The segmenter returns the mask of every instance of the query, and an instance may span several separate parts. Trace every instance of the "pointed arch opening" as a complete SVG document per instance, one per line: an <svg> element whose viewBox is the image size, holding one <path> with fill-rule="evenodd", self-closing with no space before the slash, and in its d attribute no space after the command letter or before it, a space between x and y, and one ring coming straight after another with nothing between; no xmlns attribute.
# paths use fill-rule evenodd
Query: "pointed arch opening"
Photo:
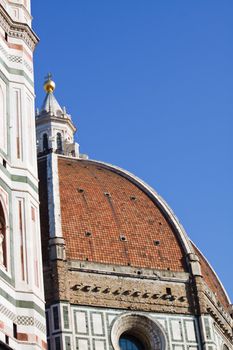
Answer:
<svg viewBox="0 0 233 350"><path fill-rule="evenodd" d="M58 132L56 138L57 147L57 151L58 153L62 153L63 150L62 145L62 136L60 132Z"/></svg>
<svg viewBox="0 0 233 350"><path fill-rule="evenodd" d="M3 208L1 201L0 202L0 267L4 267L6 270L7 266L7 250L6 233L6 220Z"/></svg>
<svg viewBox="0 0 233 350"><path fill-rule="evenodd" d="M43 151L48 151L48 136L45 132L43 135Z"/></svg>

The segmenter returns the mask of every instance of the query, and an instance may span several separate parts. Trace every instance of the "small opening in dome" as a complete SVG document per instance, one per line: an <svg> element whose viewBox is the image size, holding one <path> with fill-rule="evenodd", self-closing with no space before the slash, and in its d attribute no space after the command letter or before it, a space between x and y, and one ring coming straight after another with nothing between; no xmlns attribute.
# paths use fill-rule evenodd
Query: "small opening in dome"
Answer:
<svg viewBox="0 0 233 350"><path fill-rule="evenodd" d="M86 238L87 237L88 237L92 236L92 233L87 231L85 233Z"/></svg>
<svg viewBox="0 0 233 350"><path fill-rule="evenodd" d="M120 235L120 240L123 241L127 241L127 239L124 235Z"/></svg>
<svg viewBox="0 0 233 350"><path fill-rule="evenodd" d="M81 193L85 192L84 191L82 188L78 188L78 192Z"/></svg>
<svg viewBox="0 0 233 350"><path fill-rule="evenodd" d="M155 240L154 243L155 247L156 246L160 245L160 241L159 240Z"/></svg>
<svg viewBox="0 0 233 350"><path fill-rule="evenodd" d="M166 294L171 295L172 295L172 291L171 288L166 288Z"/></svg>

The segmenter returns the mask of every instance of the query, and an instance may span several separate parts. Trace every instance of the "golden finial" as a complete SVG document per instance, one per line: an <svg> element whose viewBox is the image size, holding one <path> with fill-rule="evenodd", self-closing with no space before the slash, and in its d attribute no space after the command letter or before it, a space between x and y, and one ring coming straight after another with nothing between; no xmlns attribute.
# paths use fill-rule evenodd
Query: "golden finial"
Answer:
<svg viewBox="0 0 233 350"><path fill-rule="evenodd" d="M54 81L52 79L52 74L50 73L48 73L47 77L45 77L44 89L46 92L47 93L52 93L55 89L56 85Z"/></svg>

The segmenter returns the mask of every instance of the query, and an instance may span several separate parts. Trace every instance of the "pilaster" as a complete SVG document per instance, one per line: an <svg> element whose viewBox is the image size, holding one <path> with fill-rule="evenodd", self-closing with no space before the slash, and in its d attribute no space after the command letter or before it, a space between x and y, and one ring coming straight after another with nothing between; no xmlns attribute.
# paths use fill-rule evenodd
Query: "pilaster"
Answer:
<svg viewBox="0 0 233 350"><path fill-rule="evenodd" d="M61 215L59 187L58 162L58 156L54 153L50 153L47 157L47 178L48 200L49 222L49 234L50 240L49 238L50 259L53 260L59 259L64 260L65 258L65 243L62 234Z"/></svg>

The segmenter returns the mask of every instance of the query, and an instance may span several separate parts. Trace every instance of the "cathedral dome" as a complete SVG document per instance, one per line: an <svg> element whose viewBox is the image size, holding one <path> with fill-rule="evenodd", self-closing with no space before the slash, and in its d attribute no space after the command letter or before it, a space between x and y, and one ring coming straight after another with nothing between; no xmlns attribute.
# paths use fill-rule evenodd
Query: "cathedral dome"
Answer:
<svg viewBox="0 0 233 350"><path fill-rule="evenodd" d="M160 197L139 180L118 168L94 161L59 158L58 162L62 223L62 230L66 245L67 259L85 260L107 264L112 264L174 271L187 272L188 268L185 258L185 251L189 243L178 231L178 226L173 216Z"/></svg>
<svg viewBox="0 0 233 350"><path fill-rule="evenodd" d="M190 241L183 228L174 214L162 198L151 188L135 176L117 167L97 161L70 158L58 155L58 172L60 199L62 232L66 247L66 259L72 261L85 261L109 265L128 266L138 269L139 273L145 269L187 274L191 273L192 263L196 264L196 273L204 278L205 283L215 298L219 301L227 312L229 308L230 301L219 279L205 258L200 252Z"/></svg>

